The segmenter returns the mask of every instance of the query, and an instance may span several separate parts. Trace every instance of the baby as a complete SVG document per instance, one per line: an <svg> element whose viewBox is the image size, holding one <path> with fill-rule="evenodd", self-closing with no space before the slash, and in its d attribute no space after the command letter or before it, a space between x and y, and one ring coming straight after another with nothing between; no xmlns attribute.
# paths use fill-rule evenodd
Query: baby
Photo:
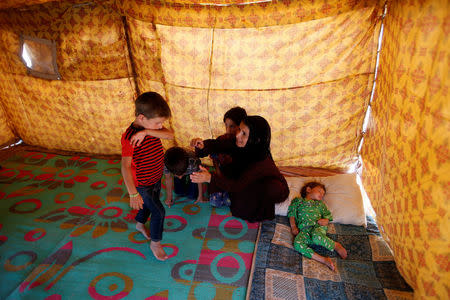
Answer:
<svg viewBox="0 0 450 300"><path fill-rule="evenodd" d="M303 255L313 259L324 264L334 271L335 267L332 261L329 257L324 257L314 252L308 245L313 244L322 246L331 251L336 250L340 257L344 259L347 257L347 251L339 242L335 242L326 236L328 222L332 220L332 215L322 200L326 190L323 184L316 182L310 182L305 184L301 190L301 198L295 198L289 206L288 215L292 233L295 237L294 242L294 248Z"/></svg>

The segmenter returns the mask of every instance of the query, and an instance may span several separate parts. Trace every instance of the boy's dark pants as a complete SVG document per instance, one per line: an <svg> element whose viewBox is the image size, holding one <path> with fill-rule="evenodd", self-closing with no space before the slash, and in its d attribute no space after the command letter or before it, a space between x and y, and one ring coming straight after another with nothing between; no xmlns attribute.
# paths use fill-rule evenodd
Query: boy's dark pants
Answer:
<svg viewBox="0 0 450 300"><path fill-rule="evenodd" d="M135 218L135 220L143 224L145 224L151 213L150 226L150 235L152 241L157 242L161 240L164 226L165 210L160 200L161 181L156 182L153 186L137 187L137 190L143 199L143 208L139 210Z"/></svg>

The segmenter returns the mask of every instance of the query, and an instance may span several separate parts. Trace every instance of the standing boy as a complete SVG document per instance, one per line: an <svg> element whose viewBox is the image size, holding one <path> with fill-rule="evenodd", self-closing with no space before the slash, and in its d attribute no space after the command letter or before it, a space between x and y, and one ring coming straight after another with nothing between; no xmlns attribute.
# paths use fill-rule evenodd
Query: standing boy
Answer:
<svg viewBox="0 0 450 300"><path fill-rule="evenodd" d="M122 146L122 156L121 167L122 173L126 187L130 196L130 204L131 208L139 210L135 218L137 222L136 229L142 233L147 239L151 239L150 248L154 255L159 260L166 260L168 257L161 245L165 214L165 210L160 200L161 178L163 173L164 161L164 152L160 138L173 139L173 132L163 127L163 123L171 116L170 108L162 96L155 92L147 92L140 95L135 102L135 119L122 136L121 142ZM150 236L144 226L149 217L151 213L150 228Z"/></svg>

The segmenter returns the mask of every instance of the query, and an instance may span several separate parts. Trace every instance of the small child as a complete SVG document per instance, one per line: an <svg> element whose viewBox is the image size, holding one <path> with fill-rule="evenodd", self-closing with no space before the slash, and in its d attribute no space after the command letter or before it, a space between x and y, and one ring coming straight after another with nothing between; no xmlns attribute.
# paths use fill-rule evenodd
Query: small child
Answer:
<svg viewBox="0 0 450 300"><path fill-rule="evenodd" d="M160 200L161 179L163 172L164 162L163 164L164 152L160 138L173 139L173 132L163 127L163 122L167 120L171 115L170 109L163 97L155 92L147 92L140 95L135 102L135 119L122 136L121 142L122 146L122 155L121 168L124 181L130 197L130 204L131 208L139 210L135 218L137 222L136 229L144 235L147 239L151 239L150 248L155 257L159 260L165 260L168 258L161 244L164 224L165 210ZM150 228L150 236L144 226L150 216L151 213Z"/></svg>
<svg viewBox="0 0 450 300"><path fill-rule="evenodd" d="M164 159L166 180L166 198L165 203L170 208L173 203L173 197L172 192L174 188L174 183L178 183L181 188L180 194L187 194L189 197L197 200L193 203L204 202L203 193L203 183L198 183L196 184L191 182L188 175L193 173L199 171L199 166L201 162L195 155L195 153L180 147L171 147L166 151ZM176 185L175 187L175 192L178 193ZM177 178L175 182L173 176Z"/></svg>
<svg viewBox="0 0 450 300"><path fill-rule="evenodd" d="M239 126L242 121L247 115L246 110L241 107L237 106L228 110L224 115L223 120L225 127L226 133L218 137L216 140L225 140L236 136L240 129ZM209 200L211 205L215 207L230 206L230 201L228 192L221 190L217 187L209 185ZM227 165L231 164L232 160L230 155L222 153L210 155L217 173L222 173L226 174L232 172L227 169ZM199 138L194 138L191 142L191 146L196 148L196 153L201 154L204 147L203 140Z"/></svg>
<svg viewBox="0 0 450 300"><path fill-rule="evenodd" d="M294 242L294 248L303 255L313 259L324 264L334 271L335 267L332 261L329 257L324 257L314 252L308 245L311 244L320 245L331 251L336 250L342 259L347 258L347 251L339 242L335 242L326 236L327 226L332 219L332 215L322 200L326 190L323 184L316 182L309 182L304 185L301 190L301 194L302 198L295 198L290 205L288 211L288 215L292 233L295 237Z"/></svg>

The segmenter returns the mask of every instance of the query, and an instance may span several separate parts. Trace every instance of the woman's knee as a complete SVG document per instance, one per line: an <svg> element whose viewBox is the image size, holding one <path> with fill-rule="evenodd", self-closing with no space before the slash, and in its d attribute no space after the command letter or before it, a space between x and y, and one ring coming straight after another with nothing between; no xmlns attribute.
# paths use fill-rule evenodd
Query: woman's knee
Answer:
<svg viewBox="0 0 450 300"><path fill-rule="evenodd" d="M286 191L286 189L282 182L277 178L271 177L270 177L262 179L260 185L261 188L260 193L265 197L266 197L272 201L269 202L277 203L282 202L287 198L288 194L288 189L286 194L285 189Z"/></svg>

